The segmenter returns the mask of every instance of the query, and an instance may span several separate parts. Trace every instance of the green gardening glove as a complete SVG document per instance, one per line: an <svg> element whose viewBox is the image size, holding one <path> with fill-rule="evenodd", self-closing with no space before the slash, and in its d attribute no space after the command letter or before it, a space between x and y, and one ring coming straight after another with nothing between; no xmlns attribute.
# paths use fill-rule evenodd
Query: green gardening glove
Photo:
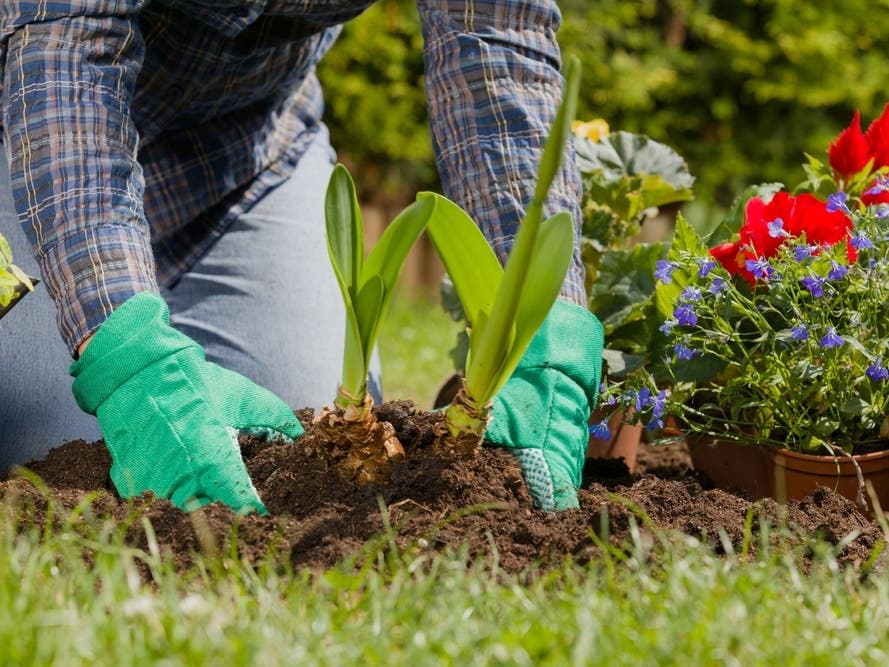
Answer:
<svg viewBox="0 0 889 667"><path fill-rule="evenodd" d="M270 432L294 439L304 432L292 410L275 395L238 374L206 361L202 346L170 326L167 305L158 295L144 291L130 298L111 315L96 332L80 358L72 364L73 390L78 405L86 412L97 416L112 460L111 479L123 497L150 491L186 510L219 500L241 514L251 511L267 513L246 471L237 442L238 430Z"/></svg>
<svg viewBox="0 0 889 667"><path fill-rule="evenodd" d="M577 494L589 438L588 419L597 397L601 372L604 331L598 319L585 308L559 299L537 332L513 374L494 399L491 420L485 435L486 442L510 449L517 458L535 507L548 511L578 508Z"/></svg>

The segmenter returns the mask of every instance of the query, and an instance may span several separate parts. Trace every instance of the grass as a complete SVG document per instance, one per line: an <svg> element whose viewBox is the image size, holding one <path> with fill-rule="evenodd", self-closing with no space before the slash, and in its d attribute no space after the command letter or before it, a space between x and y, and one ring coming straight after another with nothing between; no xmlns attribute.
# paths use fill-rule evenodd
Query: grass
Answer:
<svg viewBox="0 0 889 667"><path fill-rule="evenodd" d="M41 525L23 530L8 507L0 519L0 661L4 664L77 665L296 665L684 665L877 665L889 659L889 578L883 574L864 579L838 567L833 548L815 543L816 561L805 575L795 553L766 553L749 562L739 556L718 557L691 537L636 539L624 555L612 554L586 569L569 563L559 570L520 579L498 571L495 554L488 563L469 564L460 554L432 556L378 551L377 566L356 571L345 566L314 575L264 565L255 570L228 554L201 558L193 570L179 575L154 545L144 551L125 546L120 527L94 520L77 523L80 530L44 531ZM138 564L150 569L155 583L146 585L139 576ZM95 565L88 567L80 554L89 551Z"/></svg>

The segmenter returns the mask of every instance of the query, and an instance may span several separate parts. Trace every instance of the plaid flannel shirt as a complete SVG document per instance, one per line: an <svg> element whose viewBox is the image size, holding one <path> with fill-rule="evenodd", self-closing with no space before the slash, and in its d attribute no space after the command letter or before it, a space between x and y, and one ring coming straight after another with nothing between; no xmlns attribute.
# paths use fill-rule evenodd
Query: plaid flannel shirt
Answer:
<svg viewBox="0 0 889 667"><path fill-rule="evenodd" d="M0 65L4 139L17 211L58 309L61 335L71 351L106 319L113 309L135 293L172 284L196 262L228 225L267 191L289 175L318 130L324 105L314 66L336 39L341 24L361 13L373 2L272 0L4 0L0 5ZM444 0L417 0L423 31L428 104L434 147L444 192L472 214L501 260L505 260L533 188L545 134L561 98L560 53L554 36L561 19L556 3L543 0L451 2ZM580 179L570 158L555 181L545 212L571 211L579 227ZM561 295L585 304L583 269L578 251Z"/></svg>

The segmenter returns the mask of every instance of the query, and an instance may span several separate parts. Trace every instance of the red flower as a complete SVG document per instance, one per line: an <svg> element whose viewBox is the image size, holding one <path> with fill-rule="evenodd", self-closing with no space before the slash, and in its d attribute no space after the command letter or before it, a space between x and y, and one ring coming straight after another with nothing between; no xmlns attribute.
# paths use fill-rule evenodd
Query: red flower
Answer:
<svg viewBox="0 0 889 667"><path fill-rule="evenodd" d="M860 113L857 109L850 125L839 134L836 140L830 144L828 151L829 162L835 173L844 178L848 178L862 171L869 160L873 159L872 172L889 164L889 103L887 103L881 116L872 122L866 132L862 133L860 125Z"/></svg>
<svg viewBox="0 0 889 667"><path fill-rule="evenodd" d="M798 238L804 234L808 245L831 246L844 240L849 241L849 231L852 227L852 220L842 211L829 212L825 203L809 194L792 195L783 191L778 193L767 203L757 196L748 201L745 211L745 221L739 231L739 241L732 243L725 243L711 249L710 254L721 263L731 275L740 275L752 284L756 283L753 275L746 267L746 260L773 257L788 238ZM847 244L847 256L850 262L856 260L855 248Z"/></svg>
<svg viewBox="0 0 889 667"><path fill-rule="evenodd" d="M845 178L858 173L864 168L871 156L869 145L860 127L860 112L856 110L850 125L839 134L835 141L830 144L828 151L829 163L836 173Z"/></svg>
<svg viewBox="0 0 889 667"><path fill-rule="evenodd" d="M889 103L887 103L881 116L872 122L865 133L864 137L868 145L871 156L875 158L873 170L889 165Z"/></svg>

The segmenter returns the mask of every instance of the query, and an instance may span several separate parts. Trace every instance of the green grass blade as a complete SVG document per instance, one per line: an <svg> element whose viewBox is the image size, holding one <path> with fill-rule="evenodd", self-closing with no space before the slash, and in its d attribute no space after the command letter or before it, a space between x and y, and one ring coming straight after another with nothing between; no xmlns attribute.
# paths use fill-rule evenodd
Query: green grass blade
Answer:
<svg viewBox="0 0 889 667"><path fill-rule="evenodd" d="M342 164L336 164L329 182L325 202L325 212L328 252L345 295L353 299L358 290L362 264L364 260L364 233L360 210L354 184L348 171Z"/></svg>
<svg viewBox="0 0 889 667"><path fill-rule="evenodd" d="M475 323L481 310L491 312L503 275L503 269L494 252L474 221L456 204L436 193L419 193L418 200L429 199L434 200L434 208L427 227L427 232L452 281L470 323Z"/></svg>

